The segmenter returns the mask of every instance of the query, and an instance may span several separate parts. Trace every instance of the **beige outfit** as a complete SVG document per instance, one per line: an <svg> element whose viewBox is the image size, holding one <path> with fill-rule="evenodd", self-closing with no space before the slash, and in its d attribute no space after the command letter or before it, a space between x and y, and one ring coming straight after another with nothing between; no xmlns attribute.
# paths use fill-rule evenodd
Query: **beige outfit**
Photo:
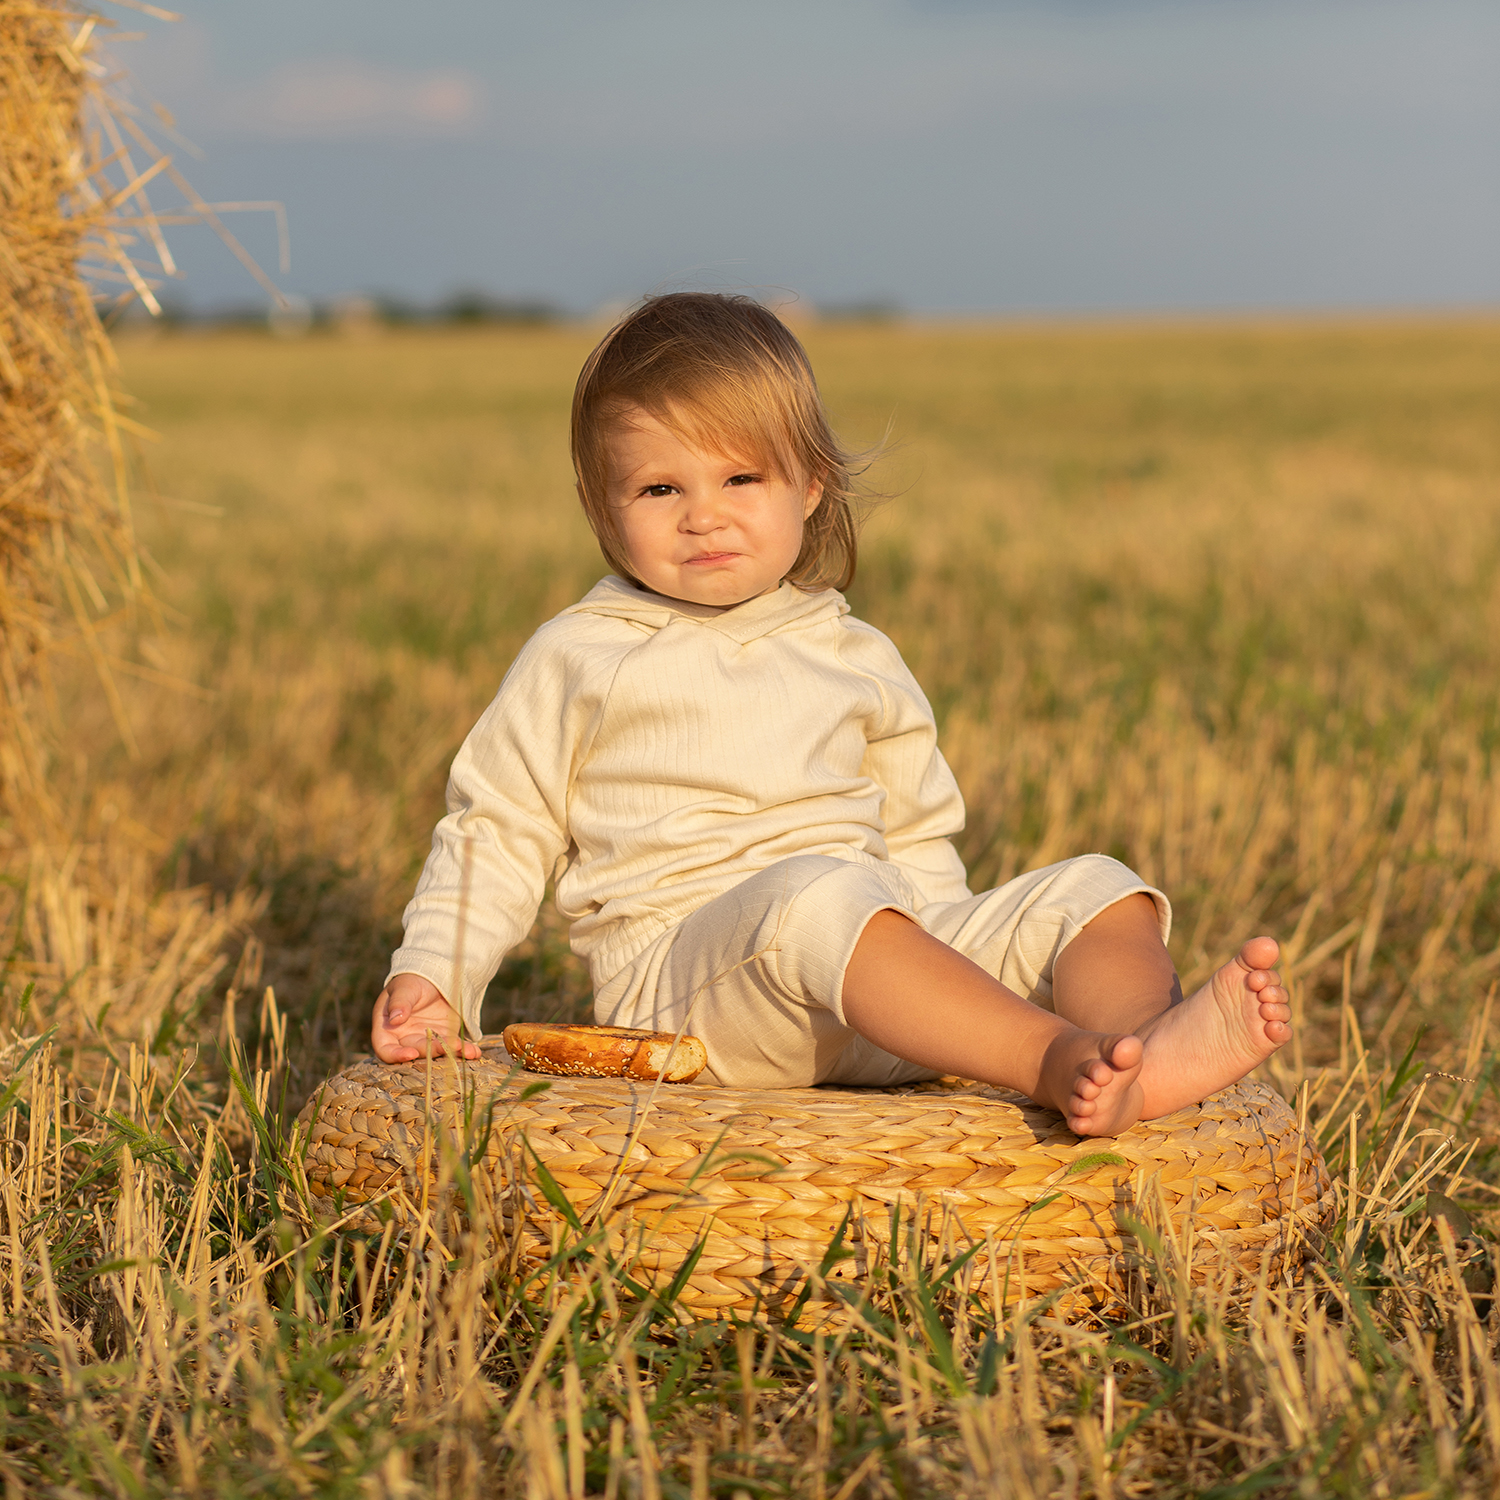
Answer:
<svg viewBox="0 0 1500 1500"><path fill-rule="evenodd" d="M532 636L454 761L447 802L389 971L421 973L440 989L478 1035L481 996L506 952L529 931L549 876L574 949L589 960L600 1021L675 1030L688 1010L719 1083L885 1082L924 1073L865 1044L841 1022L842 971L867 919L882 907L903 911L1040 1003L1048 1002L1052 958L1091 917L1125 895L1145 890L1156 900L1166 936L1167 901L1115 861L1094 855L1022 877L998 891L972 897L950 836L963 826L963 800L938 748L930 707L889 639L851 615L837 591L806 594L790 585L727 610L669 600L610 577Z"/></svg>
<svg viewBox="0 0 1500 1500"><path fill-rule="evenodd" d="M953 902L922 903L893 863L879 869L813 854L791 858L750 877L664 935L596 994L596 1016L608 1024L685 1032L703 1039L715 1081L742 1087L798 1086L826 1082L882 1086L938 1076L932 1071L880 1050L843 1024L841 997L843 972L868 918L884 908L901 911L1034 1003L1051 1010L1051 967L1059 951L1101 910L1135 891L1155 899L1165 941L1171 915L1165 898L1116 861L1100 854L1083 856L1028 873L995 890Z"/></svg>

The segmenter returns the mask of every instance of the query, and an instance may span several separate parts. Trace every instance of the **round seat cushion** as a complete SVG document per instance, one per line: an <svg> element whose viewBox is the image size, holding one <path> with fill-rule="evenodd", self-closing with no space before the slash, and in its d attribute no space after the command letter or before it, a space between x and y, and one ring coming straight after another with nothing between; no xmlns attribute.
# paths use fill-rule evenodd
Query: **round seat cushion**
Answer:
<svg viewBox="0 0 1500 1500"><path fill-rule="evenodd" d="M697 1254L679 1294L684 1306L706 1315L775 1305L795 1296L819 1266L824 1281L857 1279L889 1248L894 1228L900 1253L950 1258L978 1245L963 1270L965 1284L994 1304L1061 1290L1069 1302L1107 1303L1141 1265L1137 1225L1154 1222L1189 1257L1194 1278L1285 1273L1333 1215L1331 1188L1322 1157L1285 1102L1266 1083L1244 1080L1203 1102L1107 1139L1079 1138L1058 1115L1013 1092L955 1079L900 1088L743 1089L610 1078L542 1078L513 1066L497 1039L486 1039L478 1062L355 1063L330 1079L301 1112L312 1211L322 1220L370 1226L392 1213L407 1220L426 1204L429 1224L459 1228L466 1211L458 1195L438 1193L460 1148L475 1166L470 1178L493 1234L506 1236L523 1266L539 1266L553 1254L559 1230L600 1227L637 1279L665 1286ZM840 1228L848 1258L826 1256Z"/></svg>

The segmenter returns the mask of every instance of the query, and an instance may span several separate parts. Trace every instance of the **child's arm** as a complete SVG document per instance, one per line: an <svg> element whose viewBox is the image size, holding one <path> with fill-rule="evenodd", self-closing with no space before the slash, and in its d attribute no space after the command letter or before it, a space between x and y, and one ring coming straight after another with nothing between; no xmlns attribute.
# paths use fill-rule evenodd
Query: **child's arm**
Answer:
<svg viewBox="0 0 1500 1500"><path fill-rule="evenodd" d="M964 804L956 782L938 748L935 722L925 696L891 641L867 624L852 621L842 653L847 664L864 673L879 686L884 710L880 722L869 731L864 770L885 793L884 819L887 856L906 872L927 902L949 902L968 898L967 875L951 840L964 826Z"/></svg>
<svg viewBox="0 0 1500 1500"><path fill-rule="evenodd" d="M417 974L403 973L392 977L376 1001L372 1023L372 1048L383 1063L409 1062L425 1056L461 1056L473 1060L480 1056L478 1045L461 1039L459 1017L432 983Z"/></svg>
<svg viewBox="0 0 1500 1500"><path fill-rule="evenodd" d="M404 912L404 942L393 956L387 989L377 1004L371 1043L379 1055L422 1046L424 1029L455 1038L461 1021L472 1039L480 1035L480 1008L485 989L504 957L531 929L549 876L559 871L570 844L567 822L568 787L581 748L597 716L610 664L564 615L541 629L520 653L496 695L455 757L447 793L448 813L439 823L415 894ZM394 994L403 976L425 982L424 1008L394 1021L385 1013L385 996Z"/></svg>

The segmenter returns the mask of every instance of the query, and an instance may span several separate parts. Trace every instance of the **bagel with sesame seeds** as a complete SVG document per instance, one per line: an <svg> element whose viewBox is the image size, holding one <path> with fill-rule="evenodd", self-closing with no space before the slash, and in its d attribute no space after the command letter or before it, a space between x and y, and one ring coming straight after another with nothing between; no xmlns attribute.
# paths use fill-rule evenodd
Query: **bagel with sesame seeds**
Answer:
<svg viewBox="0 0 1500 1500"><path fill-rule="evenodd" d="M509 1056L530 1071L560 1076L591 1077L621 1077L644 1081L687 1083L697 1078L707 1064L706 1049L698 1038L629 1028L578 1024L522 1022L505 1027L502 1040Z"/></svg>

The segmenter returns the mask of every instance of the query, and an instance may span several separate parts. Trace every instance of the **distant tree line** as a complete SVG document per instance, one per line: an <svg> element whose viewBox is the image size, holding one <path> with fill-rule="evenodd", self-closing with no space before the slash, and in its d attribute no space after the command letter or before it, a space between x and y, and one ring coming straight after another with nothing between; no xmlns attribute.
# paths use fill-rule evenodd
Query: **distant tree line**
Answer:
<svg viewBox="0 0 1500 1500"><path fill-rule="evenodd" d="M542 298L507 298L476 289L460 289L430 304L392 294L356 294L324 299L288 298L285 308L248 303L201 307L163 298L161 316L148 320L163 328L207 328L268 330L285 336L313 332L424 326L547 325L567 318L566 310ZM138 324L147 319L137 307L123 315L127 323Z"/></svg>
<svg viewBox="0 0 1500 1500"><path fill-rule="evenodd" d="M563 322L578 314L543 298L505 297L477 289L459 289L431 303L395 295L355 293L324 299L287 298L285 307L246 303L201 307L161 298L162 313L151 320L137 304L116 317L133 326L149 322L163 329L237 329L266 331L291 337L318 332L355 333L410 327L542 326ZM866 299L799 304L801 315L825 322L887 323L900 320L906 313L894 300ZM606 316L617 309L603 309L599 315Z"/></svg>

